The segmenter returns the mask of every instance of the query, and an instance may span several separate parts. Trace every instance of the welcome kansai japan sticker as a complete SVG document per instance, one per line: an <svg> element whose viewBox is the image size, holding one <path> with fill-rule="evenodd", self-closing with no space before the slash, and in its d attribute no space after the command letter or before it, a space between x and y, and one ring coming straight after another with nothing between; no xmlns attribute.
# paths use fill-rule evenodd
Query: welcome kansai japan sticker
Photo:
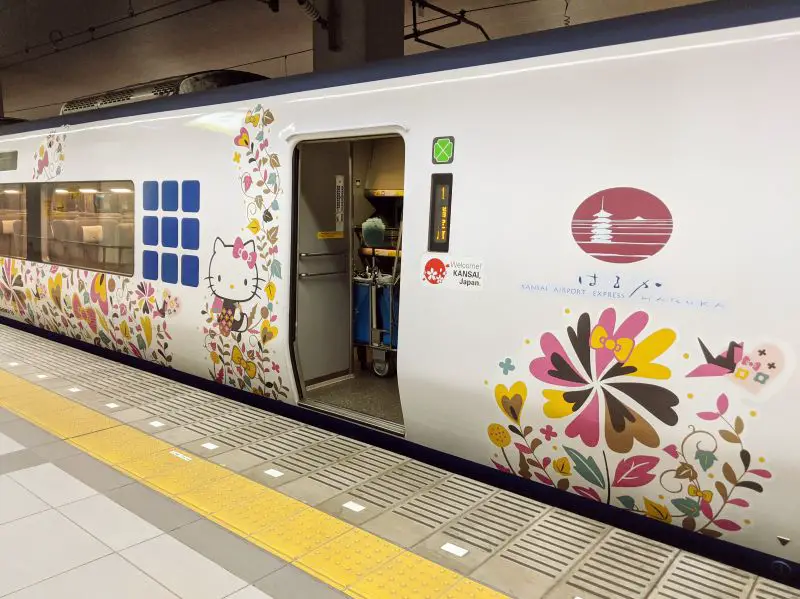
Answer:
<svg viewBox="0 0 800 599"><path fill-rule="evenodd" d="M484 282L484 270L482 262L474 259L456 259L449 257L442 257L434 255L424 255L422 261L422 280L424 286L468 290L479 290L483 288Z"/></svg>

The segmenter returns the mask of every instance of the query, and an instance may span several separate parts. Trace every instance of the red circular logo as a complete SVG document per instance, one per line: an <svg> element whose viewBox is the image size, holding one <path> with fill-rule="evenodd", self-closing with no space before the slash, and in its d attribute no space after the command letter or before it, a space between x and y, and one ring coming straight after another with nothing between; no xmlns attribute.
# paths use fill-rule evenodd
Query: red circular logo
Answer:
<svg viewBox="0 0 800 599"><path fill-rule="evenodd" d="M424 270L424 280L432 284L438 284L442 282L446 275L446 266L442 260L438 258L432 258L427 261Z"/></svg>
<svg viewBox="0 0 800 599"><path fill-rule="evenodd" d="M600 191L586 199L575 211L572 221L572 234L577 244L584 252L601 261L613 263L629 263L641 261L658 253L670 239L673 229L673 221L670 211L659 198L639 188L619 187Z"/></svg>

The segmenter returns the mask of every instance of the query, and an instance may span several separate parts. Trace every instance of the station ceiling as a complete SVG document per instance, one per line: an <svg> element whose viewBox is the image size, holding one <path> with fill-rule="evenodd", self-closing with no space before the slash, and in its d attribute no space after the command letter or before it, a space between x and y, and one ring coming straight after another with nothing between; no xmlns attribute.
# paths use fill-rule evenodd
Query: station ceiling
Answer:
<svg viewBox="0 0 800 599"><path fill-rule="evenodd" d="M6 116L30 119L57 114L62 104L70 99L159 78L210 69L235 68L275 77L312 71L312 25L298 7L296 0L281 0L279 13L272 12L265 2L257 0L0 0L0 75ZM454 12L466 9L468 18L481 24L492 39L713 0L568 0L455 0L434 0L433 4ZM481 42L484 38L477 29L461 24L427 37L445 47ZM406 55L437 50L408 39L405 45ZM428 26L447 22L428 8L419 17ZM411 32L412 14L410 0L406 12L406 32Z"/></svg>

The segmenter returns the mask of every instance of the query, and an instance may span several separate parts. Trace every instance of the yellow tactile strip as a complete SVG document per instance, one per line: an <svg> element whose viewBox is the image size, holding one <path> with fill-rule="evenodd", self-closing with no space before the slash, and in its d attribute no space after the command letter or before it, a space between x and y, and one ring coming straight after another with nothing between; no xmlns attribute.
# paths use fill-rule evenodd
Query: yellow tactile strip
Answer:
<svg viewBox="0 0 800 599"><path fill-rule="evenodd" d="M501 599L506 596L424 558L303 503L115 420L16 376L0 371L0 405L135 479L300 568L322 581L357 599Z"/></svg>

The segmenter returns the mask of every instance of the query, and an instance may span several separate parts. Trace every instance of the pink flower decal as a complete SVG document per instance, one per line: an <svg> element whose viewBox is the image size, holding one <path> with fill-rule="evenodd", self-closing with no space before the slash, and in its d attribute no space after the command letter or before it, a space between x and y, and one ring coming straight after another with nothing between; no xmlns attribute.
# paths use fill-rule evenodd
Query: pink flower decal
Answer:
<svg viewBox="0 0 800 599"><path fill-rule="evenodd" d="M579 437L589 448L597 446L603 429L607 446L615 452L626 453L631 450L635 440L652 449L659 446L660 438L653 426L639 413L640 408L663 423L671 426L677 423L678 417L674 409L678 404L678 398L671 390L658 385L636 381L641 378L666 380L671 376L670 369L653 361L672 346L676 337L674 331L667 329L658 330L639 340L650 319L646 313L637 311L617 325L617 315L612 307L602 313L594 327L588 313L580 315L576 328L568 327L567 332L571 352L550 332L541 336L540 345L544 355L531 361L530 372L535 378L552 387L542 391L545 402L543 409L545 415L551 418L571 418L564 434L571 438Z"/></svg>

